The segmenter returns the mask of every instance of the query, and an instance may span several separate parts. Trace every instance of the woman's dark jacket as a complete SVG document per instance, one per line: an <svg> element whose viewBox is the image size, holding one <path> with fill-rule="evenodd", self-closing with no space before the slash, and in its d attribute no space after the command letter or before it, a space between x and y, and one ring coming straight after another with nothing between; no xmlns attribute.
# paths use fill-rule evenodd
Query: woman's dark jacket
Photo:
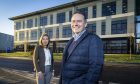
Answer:
<svg viewBox="0 0 140 84"><path fill-rule="evenodd" d="M33 56L33 61L35 69L37 72L41 72L40 71L44 73L45 71L45 57L44 48L41 46L39 45L35 48ZM50 49L49 49L51 56L51 70L53 70L53 55Z"/></svg>

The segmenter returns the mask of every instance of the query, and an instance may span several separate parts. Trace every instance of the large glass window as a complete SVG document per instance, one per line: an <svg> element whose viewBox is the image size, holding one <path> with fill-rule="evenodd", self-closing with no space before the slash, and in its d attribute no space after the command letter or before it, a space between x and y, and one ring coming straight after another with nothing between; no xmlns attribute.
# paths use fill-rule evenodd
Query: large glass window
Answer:
<svg viewBox="0 0 140 84"><path fill-rule="evenodd" d="M116 2L115 1L113 2L102 4L102 16L106 16L115 15L116 13Z"/></svg>
<svg viewBox="0 0 140 84"><path fill-rule="evenodd" d="M85 17L87 20L88 16L88 8L87 7L85 8L77 9L78 11L82 13Z"/></svg>
<svg viewBox="0 0 140 84"><path fill-rule="evenodd" d="M23 30L25 27L25 21L23 21Z"/></svg>
<svg viewBox="0 0 140 84"><path fill-rule="evenodd" d="M139 38L140 39L140 16L137 16L136 19L137 23L136 24L136 38ZM139 40L139 41L140 41L140 40Z"/></svg>
<svg viewBox="0 0 140 84"><path fill-rule="evenodd" d="M93 18L96 18L96 6L93 6Z"/></svg>
<svg viewBox="0 0 140 84"><path fill-rule="evenodd" d="M38 21L36 17L35 19L35 27L39 26L38 25Z"/></svg>
<svg viewBox="0 0 140 84"><path fill-rule="evenodd" d="M102 22L101 34L104 35L105 35L106 30L106 26L105 22Z"/></svg>
<svg viewBox="0 0 140 84"><path fill-rule="evenodd" d="M40 26L44 26L47 25L47 16L44 16L40 17Z"/></svg>
<svg viewBox="0 0 140 84"><path fill-rule="evenodd" d="M50 24L53 24L53 15L50 15Z"/></svg>
<svg viewBox="0 0 140 84"><path fill-rule="evenodd" d="M115 21L112 21L112 26L111 29L112 27L111 32L113 34L123 34L127 33L127 20L119 20Z"/></svg>
<svg viewBox="0 0 140 84"><path fill-rule="evenodd" d="M139 38L140 38L140 23L137 23L136 26L136 37Z"/></svg>
<svg viewBox="0 0 140 84"><path fill-rule="evenodd" d="M16 22L16 30L17 30L21 29L21 22Z"/></svg>
<svg viewBox="0 0 140 84"><path fill-rule="evenodd" d="M72 31L70 27L70 26L66 27L63 27L63 34L62 37L64 38L73 36L72 35Z"/></svg>
<svg viewBox="0 0 140 84"><path fill-rule="evenodd" d="M45 34L46 32L51 39L53 36L53 32L52 28L48 28L50 29L45 29Z"/></svg>
<svg viewBox="0 0 140 84"><path fill-rule="evenodd" d="M24 32L22 31L20 32L19 33L19 41L24 41Z"/></svg>
<svg viewBox="0 0 140 84"><path fill-rule="evenodd" d="M59 38L59 28L57 28L56 31L56 38Z"/></svg>
<svg viewBox="0 0 140 84"><path fill-rule="evenodd" d="M103 40L104 52L107 53L127 53L128 51L127 52L128 49L127 44L127 40L123 39L125 40L117 40L113 39L115 40L111 39L112 40L107 39L109 40Z"/></svg>
<svg viewBox="0 0 140 84"><path fill-rule="evenodd" d="M31 40L37 40L37 30L32 30L31 33Z"/></svg>
<svg viewBox="0 0 140 84"><path fill-rule="evenodd" d="M91 24L87 24L87 30L92 33L96 34L96 23L91 23L93 24L89 23Z"/></svg>
<svg viewBox="0 0 140 84"><path fill-rule="evenodd" d="M72 12L73 11L69 11L69 20L71 23Z"/></svg>
<svg viewBox="0 0 140 84"><path fill-rule="evenodd" d="M63 13L58 13L57 16L57 23L64 23L65 21L65 12L61 12Z"/></svg>
<svg viewBox="0 0 140 84"><path fill-rule="evenodd" d="M136 19L136 30L135 34L136 32L136 36L135 39L136 37L136 42L137 48L136 49L136 53L140 53L140 16L137 16Z"/></svg>
<svg viewBox="0 0 140 84"><path fill-rule="evenodd" d="M122 13L127 13L127 0L122 0Z"/></svg>
<svg viewBox="0 0 140 84"><path fill-rule="evenodd" d="M33 19L29 19L28 21L27 19L27 28L29 28L33 27Z"/></svg>

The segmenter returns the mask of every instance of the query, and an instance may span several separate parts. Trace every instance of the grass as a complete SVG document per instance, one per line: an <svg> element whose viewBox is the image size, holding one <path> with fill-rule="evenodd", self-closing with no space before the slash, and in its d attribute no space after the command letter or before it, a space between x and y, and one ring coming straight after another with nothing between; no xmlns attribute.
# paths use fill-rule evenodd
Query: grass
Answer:
<svg viewBox="0 0 140 84"><path fill-rule="evenodd" d="M131 60L130 58L130 54L105 54L105 60L103 61L108 62L127 62L140 63L140 55L136 54L138 55L135 54L132 54L131 56Z"/></svg>
<svg viewBox="0 0 140 84"><path fill-rule="evenodd" d="M16 52L12 53L0 53L0 56L7 57L30 57L31 55L31 53L29 52Z"/></svg>
<svg viewBox="0 0 140 84"><path fill-rule="evenodd" d="M54 57L54 61L57 61L58 62L62 60L62 53L53 53Z"/></svg>
<svg viewBox="0 0 140 84"><path fill-rule="evenodd" d="M136 54L132 54L132 58L130 60L130 55L128 54L105 54L105 56L104 61L107 62L120 62L135 63L140 63L140 55ZM32 56L30 52L15 52L13 53L0 53L0 56L7 57L29 57L31 60ZM57 61L61 61L62 57L62 53L53 53L54 57L54 60Z"/></svg>

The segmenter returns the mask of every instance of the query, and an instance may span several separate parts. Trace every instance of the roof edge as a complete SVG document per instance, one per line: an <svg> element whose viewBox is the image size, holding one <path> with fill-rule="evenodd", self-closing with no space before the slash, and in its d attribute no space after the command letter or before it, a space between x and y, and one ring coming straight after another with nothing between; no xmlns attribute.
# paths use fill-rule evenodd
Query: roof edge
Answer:
<svg viewBox="0 0 140 84"><path fill-rule="evenodd" d="M14 20L19 19L31 16L40 14L52 11L64 8L78 5L84 3L92 2L93 0L92 0L80 0L76 1L64 4L52 7L40 10L28 13L17 16L11 17L7 19ZM96 0L94 0L94 1L98 1Z"/></svg>

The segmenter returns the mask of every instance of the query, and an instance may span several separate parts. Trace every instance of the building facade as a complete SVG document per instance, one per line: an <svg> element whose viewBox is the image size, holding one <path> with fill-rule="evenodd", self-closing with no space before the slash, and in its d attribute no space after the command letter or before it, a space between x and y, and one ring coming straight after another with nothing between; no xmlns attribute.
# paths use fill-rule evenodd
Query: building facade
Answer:
<svg viewBox="0 0 140 84"><path fill-rule="evenodd" d="M136 41L136 13L135 9L136 5L135 4L137 0L80 0L76 1L65 4L33 12L17 16L12 17L9 19L14 21L14 46L18 49L25 50L23 51L32 50L37 43L42 33L47 33L51 39L50 46L53 50L55 52L62 52L68 41L72 36L73 34L71 30L70 24L72 14L77 10L81 12L86 16L88 25L87 26L88 31L99 35L101 39L102 38L104 46L104 52L107 53L130 53L130 51L134 53L136 48L135 49Z"/></svg>
<svg viewBox="0 0 140 84"><path fill-rule="evenodd" d="M11 50L13 50L14 46L14 36L2 33L0 33L0 52L7 52Z"/></svg>

